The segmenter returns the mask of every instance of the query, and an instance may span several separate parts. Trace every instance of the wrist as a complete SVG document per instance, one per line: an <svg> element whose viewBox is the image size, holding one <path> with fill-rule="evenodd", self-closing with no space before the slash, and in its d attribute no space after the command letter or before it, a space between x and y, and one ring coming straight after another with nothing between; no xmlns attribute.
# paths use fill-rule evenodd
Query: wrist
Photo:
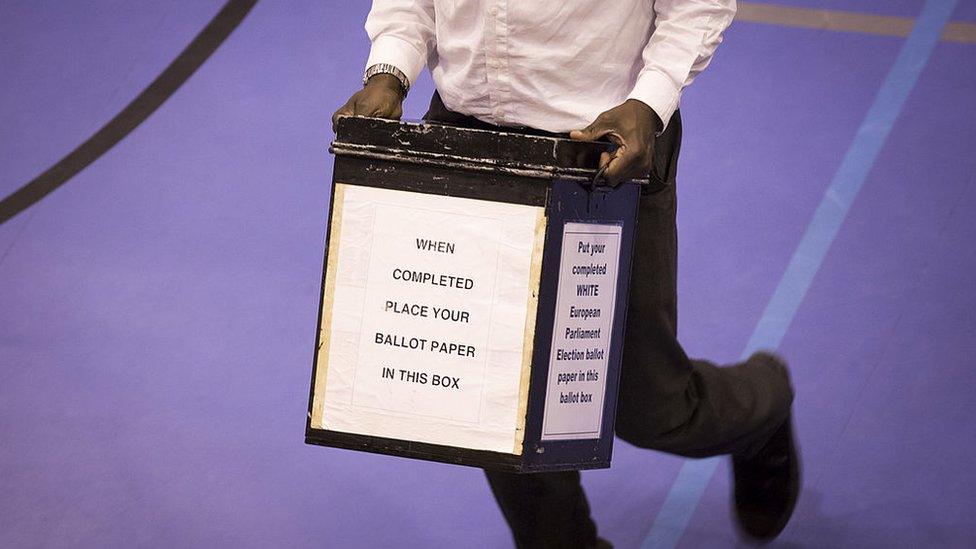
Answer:
<svg viewBox="0 0 976 549"><path fill-rule="evenodd" d="M651 122L655 135L659 134L663 129L663 121L654 109L642 101L635 99L627 99L626 103L631 103Z"/></svg>
<svg viewBox="0 0 976 549"><path fill-rule="evenodd" d="M395 83L394 88L400 94L401 98L405 98L410 87L410 83L407 77L400 69L393 65L388 63L377 63L367 68L365 72L363 81L364 87L372 81L381 76L386 77L378 80L385 85L391 85L391 79Z"/></svg>
<svg viewBox="0 0 976 549"><path fill-rule="evenodd" d="M399 80L391 74L387 73L381 73L370 76L366 81L364 87L370 87L389 88L403 95L403 88Z"/></svg>

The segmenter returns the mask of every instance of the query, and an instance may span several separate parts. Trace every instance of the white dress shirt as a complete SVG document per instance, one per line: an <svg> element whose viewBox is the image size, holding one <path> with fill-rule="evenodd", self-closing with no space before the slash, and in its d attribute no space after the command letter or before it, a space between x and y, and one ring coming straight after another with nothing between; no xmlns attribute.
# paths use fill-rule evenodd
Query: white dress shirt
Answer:
<svg viewBox="0 0 976 549"><path fill-rule="evenodd" d="M531 127L557 133L586 127L598 114L632 97L652 107L666 125L678 105L682 90L706 67L736 11L736 0L374 0L365 25L372 44L367 66L384 62L398 67L412 83L427 64L446 108L498 125Z"/></svg>

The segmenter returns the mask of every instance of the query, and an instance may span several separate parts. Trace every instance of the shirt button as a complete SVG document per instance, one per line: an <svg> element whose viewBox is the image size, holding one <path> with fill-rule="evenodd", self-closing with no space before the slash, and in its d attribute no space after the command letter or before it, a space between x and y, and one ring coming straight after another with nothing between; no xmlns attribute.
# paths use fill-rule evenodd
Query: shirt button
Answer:
<svg viewBox="0 0 976 549"><path fill-rule="evenodd" d="M497 69L501 66L501 62L497 59L491 59L489 62L490 67Z"/></svg>
<svg viewBox="0 0 976 549"><path fill-rule="evenodd" d="M489 11L490 16L495 17L498 15L498 11L499 11L497 6L492 6Z"/></svg>

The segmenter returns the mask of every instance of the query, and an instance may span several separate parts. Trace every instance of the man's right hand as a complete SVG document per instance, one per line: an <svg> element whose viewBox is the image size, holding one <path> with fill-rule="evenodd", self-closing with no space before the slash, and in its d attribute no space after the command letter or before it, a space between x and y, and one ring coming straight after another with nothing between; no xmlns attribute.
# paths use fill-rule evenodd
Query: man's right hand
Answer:
<svg viewBox="0 0 976 549"><path fill-rule="evenodd" d="M332 118L333 130L339 116L353 115L392 119L399 119L402 115L402 90L399 80L391 74L377 74L369 78L365 87L353 94L347 102L335 112Z"/></svg>

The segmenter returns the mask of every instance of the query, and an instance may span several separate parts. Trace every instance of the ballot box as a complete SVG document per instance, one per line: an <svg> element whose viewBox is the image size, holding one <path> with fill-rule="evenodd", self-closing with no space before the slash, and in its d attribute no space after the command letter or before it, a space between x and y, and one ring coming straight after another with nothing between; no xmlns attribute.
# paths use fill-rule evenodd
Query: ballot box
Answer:
<svg viewBox="0 0 976 549"><path fill-rule="evenodd" d="M610 146L551 137L354 117L339 118L332 148L334 165L319 316L306 431L306 443L516 472L601 468L610 464L640 182L628 182L613 188L593 183L601 152Z"/></svg>

